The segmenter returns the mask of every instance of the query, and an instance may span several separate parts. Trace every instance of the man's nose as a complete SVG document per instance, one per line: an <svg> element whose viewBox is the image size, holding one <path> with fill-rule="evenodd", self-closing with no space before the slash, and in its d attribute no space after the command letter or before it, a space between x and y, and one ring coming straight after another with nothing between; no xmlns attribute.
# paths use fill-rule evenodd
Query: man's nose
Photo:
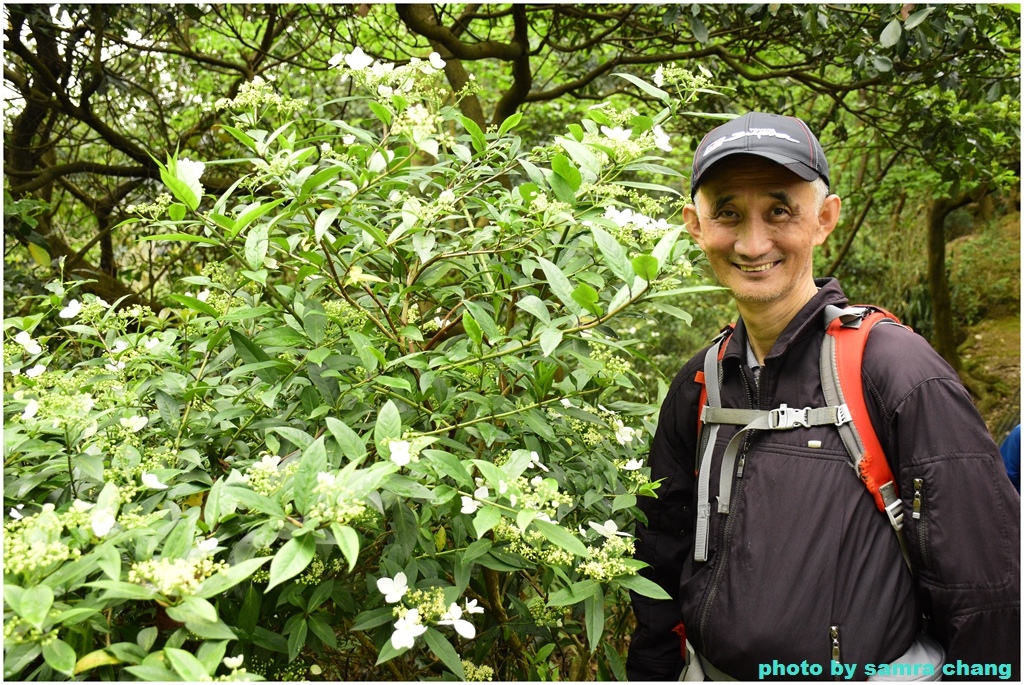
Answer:
<svg viewBox="0 0 1024 685"><path fill-rule="evenodd" d="M736 253L741 256L752 259L763 256L771 251L773 243L768 228L763 221L758 218L750 218L740 227L734 247Z"/></svg>

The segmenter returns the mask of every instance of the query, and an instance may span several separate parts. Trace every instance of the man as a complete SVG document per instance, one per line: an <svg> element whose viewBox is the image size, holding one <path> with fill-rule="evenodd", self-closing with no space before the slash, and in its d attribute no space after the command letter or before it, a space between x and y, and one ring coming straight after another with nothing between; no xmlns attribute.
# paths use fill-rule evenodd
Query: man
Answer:
<svg viewBox="0 0 1024 685"><path fill-rule="evenodd" d="M894 672L893 664L947 678L1019 678L1019 497L1004 474L999 452L956 375L920 336L898 325L873 327L864 350L862 374L871 421L899 487L912 572L904 564L896 534L849 463L848 453L834 425L748 431L730 470L723 471L723 452L740 426L720 425L709 461L700 462L699 470L709 469L710 493L732 493L725 513L698 501L698 419L704 351L692 358L676 377L665 399L650 454L652 480L662 481L657 498L642 502L648 524L638 526L637 557L651 565L644 572L675 598L665 602L632 595L637 624L626 667L631 680L676 680L684 666L680 633L694 650L685 679L860 679ZM693 203L683 210L684 221L721 283L732 291L741 317L719 363L722 408L826 407L818 366L827 306L846 307L848 302L836 280L812 278L812 251L824 242L840 219L841 199L829 191L829 168L818 140L800 119L752 112L712 130L696 150L691 181ZM709 513L706 535L694 533L702 504Z"/></svg>

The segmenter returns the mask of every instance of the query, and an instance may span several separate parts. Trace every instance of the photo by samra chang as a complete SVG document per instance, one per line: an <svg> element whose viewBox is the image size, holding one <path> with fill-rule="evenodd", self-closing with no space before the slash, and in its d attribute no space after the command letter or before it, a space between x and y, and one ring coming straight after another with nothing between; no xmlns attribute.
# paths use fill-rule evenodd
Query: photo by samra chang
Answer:
<svg viewBox="0 0 1024 685"><path fill-rule="evenodd" d="M868 677L907 677L915 678L935 676L938 669L944 677L987 676L1007 681L1012 673L1012 666L1007 663L972 663L958 660L940 666L930 663L895 663L877 664L867 663L863 665L864 674ZM774 660L770 663L759 664L759 680L799 676L821 676L825 669L822 664L805 661L798 663L787 663ZM829 667L830 674L837 679L852 680L856 675L859 664L831 661Z"/></svg>

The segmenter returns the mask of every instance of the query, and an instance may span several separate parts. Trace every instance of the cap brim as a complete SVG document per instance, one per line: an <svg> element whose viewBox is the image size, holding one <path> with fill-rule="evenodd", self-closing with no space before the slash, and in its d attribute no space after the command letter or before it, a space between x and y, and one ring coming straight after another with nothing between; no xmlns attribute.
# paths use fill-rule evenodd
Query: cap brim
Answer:
<svg viewBox="0 0 1024 685"><path fill-rule="evenodd" d="M705 181L715 168L735 155L747 155L760 157L771 161L787 169L805 181L812 182L821 176L816 170L802 162L783 155L770 152L743 150L735 150L716 160L703 171L695 181L692 189L695 193L696 188Z"/></svg>

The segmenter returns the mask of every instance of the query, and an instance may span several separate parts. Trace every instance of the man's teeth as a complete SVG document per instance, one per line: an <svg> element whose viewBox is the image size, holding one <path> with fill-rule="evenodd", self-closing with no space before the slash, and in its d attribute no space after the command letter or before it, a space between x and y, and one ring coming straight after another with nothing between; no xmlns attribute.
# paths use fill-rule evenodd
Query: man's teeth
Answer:
<svg viewBox="0 0 1024 685"><path fill-rule="evenodd" d="M767 270L773 267L775 263L770 263L754 267L750 266L738 265L741 271L748 272L759 272Z"/></svg>

